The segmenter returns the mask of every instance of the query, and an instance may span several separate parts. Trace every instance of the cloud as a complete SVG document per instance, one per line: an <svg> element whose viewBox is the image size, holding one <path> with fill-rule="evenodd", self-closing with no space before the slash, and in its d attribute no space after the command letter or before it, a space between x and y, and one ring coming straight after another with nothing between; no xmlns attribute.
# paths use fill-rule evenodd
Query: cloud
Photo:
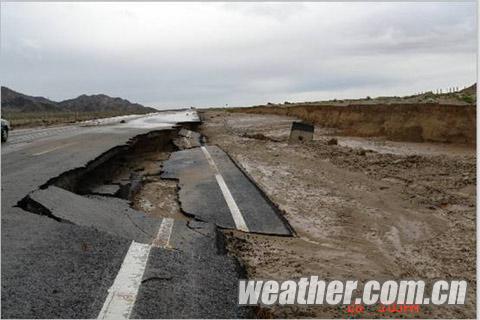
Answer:
<svg viewBox="0 0 480 320"><path fill-rule="evenodd" d="M468 85L476 81L476 32L475 2L407 3L328 3L20 3L1 3L1 60L3 84L25 93L46 96L59 100L85 93L104 93L161 108L182 106L245 105L298 99L315 100L338 97L394 94L398 95L444 87Z"/></svg>

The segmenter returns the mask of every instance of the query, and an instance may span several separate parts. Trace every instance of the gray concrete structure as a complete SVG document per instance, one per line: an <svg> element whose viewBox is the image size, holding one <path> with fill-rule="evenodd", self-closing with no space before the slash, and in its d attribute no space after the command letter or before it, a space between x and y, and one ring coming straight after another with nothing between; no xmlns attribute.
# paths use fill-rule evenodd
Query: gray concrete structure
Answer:
<svg viewBox="0 0 480 320"><path fill-rule="evenodd" d="M313 140L314 128L314 126L312 125L301 122L293 122L292 125L290 134L289 139L289 143L301 143L311 141Z"/></svg>

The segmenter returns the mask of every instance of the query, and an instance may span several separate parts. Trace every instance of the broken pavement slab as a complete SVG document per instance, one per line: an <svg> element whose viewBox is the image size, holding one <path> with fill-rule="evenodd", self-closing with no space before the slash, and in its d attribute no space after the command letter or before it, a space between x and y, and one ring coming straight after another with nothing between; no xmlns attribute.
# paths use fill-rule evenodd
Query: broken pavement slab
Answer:
<svg viewBox="0 0 480 320"><path fill-rule="evenodd" d="M51 217L55 220L74 224L89 227L125 238L134 240L138 242L149 243L155 238L162 219L152 218L146 216L142 213L130 208L127 201L120 199L110 197L94 196L87 197L76 194L55 186L51 186L46 189L40 189L31 193L20 202L19 206L27 210Z"/></svg>
<svg viewBox="0 0 480 320"><path fill-rule="evenodd" d="M202 145L203 137L200 133L183 128L181 129L180 129L178 133L178 137L174 139L173 143L180 149L188 149L192 148L199 147Z"/></svg>
<svg viewBox="0 0 480 320"><path fill-rule="evenodd" d="M165 164L162 178L173 179L178 179L180 188L179 195L182 210L186 213L195 217L200 220L215 223L218 227L243 230L237 221L238 215L246 227L244 231L267 234L288 236L292 235L291 229L287 222L283 219L275 206L263 195L261 191L235 164L224 151L214 145L175 152Z"/></svg>
<svg viewBox="0 0 480 320"><path fill-rule="evenodd" d="M111 196L115 196L120 190L121 186L117 184L106 184L104 185L99 185L95 186L91 189L91 193L95 194Z"/></svg>

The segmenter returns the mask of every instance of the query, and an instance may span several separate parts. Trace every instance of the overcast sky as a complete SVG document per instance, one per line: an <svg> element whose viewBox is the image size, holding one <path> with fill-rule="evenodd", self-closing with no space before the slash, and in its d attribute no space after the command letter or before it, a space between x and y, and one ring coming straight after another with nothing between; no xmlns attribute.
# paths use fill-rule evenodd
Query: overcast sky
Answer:
<svg viewBox="0 0 480 320"><path fill-rule="evenodd" d="M470 85L476 81L476 2L427 3L146 3L1 3L1 66L2 84L27 94L45 96L56 101L84 94L104 93L159 108L187 106L237 106L273 102L319 100L323 99L407 94L439 88Z"/></svg>

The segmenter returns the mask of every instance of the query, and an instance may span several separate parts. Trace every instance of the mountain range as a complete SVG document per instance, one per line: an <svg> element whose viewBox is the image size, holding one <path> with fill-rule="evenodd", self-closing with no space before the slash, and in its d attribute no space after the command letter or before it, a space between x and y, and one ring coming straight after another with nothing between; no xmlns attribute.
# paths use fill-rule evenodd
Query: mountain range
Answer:
<svg viewBox="0 0 480 320"><path fill-rule="evenodd" d="M111 97L103 94L87 95L81 95L77 98L65 100L60 102L53 101L43 97L36 97L23 94L2 86L1 89L1 106L2 112L9 113L13 113L60 112L101 112L136 113L142 113L157 112L158 110L150 107L146 107L140 104L131 102L125 99L115 97Z"/></svg>

